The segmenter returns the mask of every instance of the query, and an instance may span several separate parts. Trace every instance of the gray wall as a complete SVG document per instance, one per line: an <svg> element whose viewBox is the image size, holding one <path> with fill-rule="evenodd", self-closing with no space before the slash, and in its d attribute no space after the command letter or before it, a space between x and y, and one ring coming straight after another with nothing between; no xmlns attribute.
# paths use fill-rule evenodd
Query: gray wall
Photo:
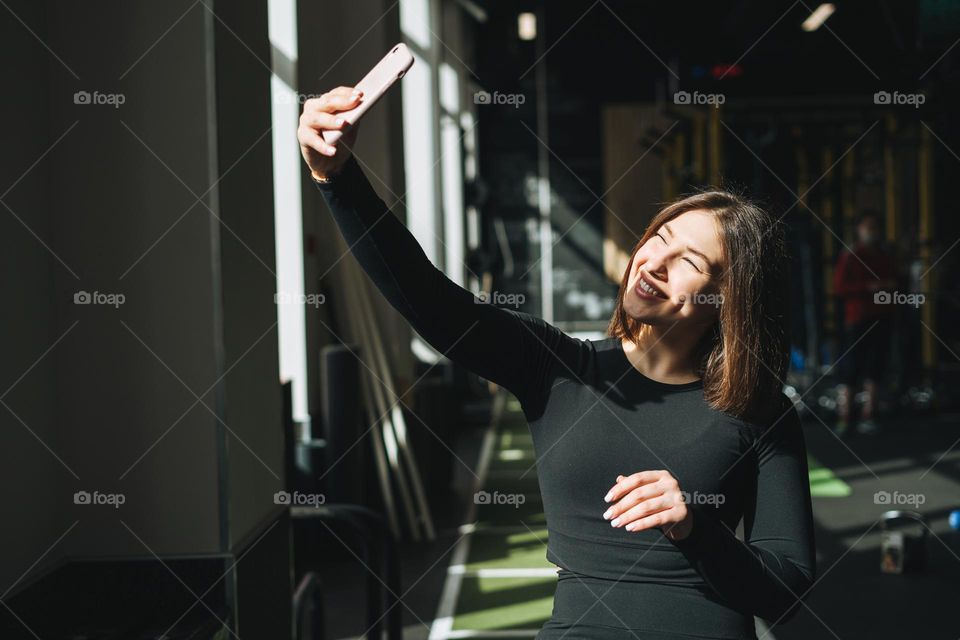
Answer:
<svg viewBox="0 0 960 640"><path fill-rule="evenodd" d="M3 391L46 354L4 399L27 426L0 405L6 525L0 533L0 584L10 585L42 557L38 567L69 557L192 554L226 551L264 526L277 513L271 497L283 479L277 354L270 134L269 73L266 2L211 3L223 24L201 5L185 0L162 2L36 3L20 0L9 6L28 26L5 15L2 31L7 99L2 100L10 135L0 162L0 194L47 151L63 132L71 129L4 199L33 233L2 207L5 309ZM72 504L77 490L123 493L122 507ZM123 293L121 307L73 304L75 292ZM124 94L123 105L74 104L75 91Z"/></svg>
<svg viewBox="0 0 960 640"><path fill-rule="evenodd" d="M57 380L53 358L38 359L70 325L55 316L51 289L55 270L63 269L41 244L52 240L51 207L44 164L23 175L38 157L61 133L48 125L47 85L48 59L38 41L15 19L5 18L0 21L0 36L5 52L21 52L1 57L0 64L8 89L0 105L3 122L7 122L5 151L0 154L0 201L0 245L2 289L6 300L2 312L3 342L0 388L3 402L19 416L20 420L0 405L0 467L4 476L0 488L6 525L0 529L4 560L0 569L0 583L4 591L39 558L41 567L51 560L40 556L67 528L66 518L50 507L62 497L70 474L43 445L63 453L55 428L55 407L50 397ZM22 0L10 6L38 32L45 33L42 6ZM28 513L14 526L11 518Z"/></svg>

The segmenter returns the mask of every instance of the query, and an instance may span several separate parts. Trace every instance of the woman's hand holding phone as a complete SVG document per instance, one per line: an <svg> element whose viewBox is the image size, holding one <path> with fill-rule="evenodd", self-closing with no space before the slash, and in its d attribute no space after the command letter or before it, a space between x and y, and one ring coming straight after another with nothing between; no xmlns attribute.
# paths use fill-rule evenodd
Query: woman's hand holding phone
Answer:
<svg viewBox="0 0 960 640"><path fill-rule="evenodd" d="M305 101L300 119L297 135L302 155L315 180L333 177L350 157L350 151L357 137L359 123L350 125L337 115L338 112L350 110L358 105L363 92L355 93L353 87L340 86L316 98L312 98ZM325 130L339 130L344 129L341 139L332 145L326 142L321 132Z"/></svg>
<svg viewBox="0 0 960 640"><path fill-rule="evenodd" d="M331 177L339 171L350 157L350 150L356 140L358 120L410 69L414 61L413 55L403 43L398 43L363 77L355 87L338 87L316 98L305 101L298 131L298 138L303 156L308 165L315 180L323 180ZM343 145L338 144L342 139ZM342 145L345 149L339 150Z"/></svg>

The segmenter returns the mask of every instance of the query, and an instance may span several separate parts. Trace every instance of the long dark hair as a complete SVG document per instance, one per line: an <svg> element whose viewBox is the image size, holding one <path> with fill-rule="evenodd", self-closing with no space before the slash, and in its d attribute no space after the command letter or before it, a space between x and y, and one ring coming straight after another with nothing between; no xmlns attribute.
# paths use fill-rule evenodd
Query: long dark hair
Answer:
<svg viewBox="0 0 960 640"><path fill-rule="evenodd" d="M613 315L607 330L608 335L638 342L645 325L627 314L622 306L637 250L666 223L687 211L700 210L714 214L721 230L724 265L717 280L720 296L719 318L705 333L697 347L698 371L704 382L704 394L711 407L739 418L750 420L766 420L784 406L783 383L789 360L788 334L786 308L786 279L787 265L783 226L760 206L743 195L725 190L704 190L683 197L663 207L653 218L635 247L621 281Z"/></svg>

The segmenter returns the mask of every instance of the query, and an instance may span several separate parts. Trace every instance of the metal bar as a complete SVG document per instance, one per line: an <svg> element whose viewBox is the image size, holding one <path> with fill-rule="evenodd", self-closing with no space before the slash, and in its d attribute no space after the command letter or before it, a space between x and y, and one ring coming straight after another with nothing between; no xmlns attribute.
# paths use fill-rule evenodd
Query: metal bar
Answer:
<svg viewBox="0 0 960 640"><path fill-rule="evenodd" d="M919 254L923 276L920 284L921 292L927 295L921 311L923 319L929 330L921 328L921 340L922 362L928 373L936 366L936 357L934 335L937 315L934 309L937 298L928 294L934 290L934 280L929 268L931 257L930 243L933 230L933 166L934 160L931 133L926 127L920 127L920 145L918 163L918 206L919 210L918 233Z"/></svg>
<svg viewBox="0 0 960 640"><path fill-rule="evenodd" d="M390 483L388 465L382 441L376 437L370 437L371 444L379 483L390 528L396 538L400 539L401 533L396 506ZM371 421L378 419L385 412L377 410L376 393L370 379L369 371L360 370L361 383L365 391L362 395L366 409ZM351 301L350 297L346 297L344 306L349 324L354 328L361 327L360 315ZM352 290L351 281L351 266L348 259L337 272L342 281L340 291ZM362 331L355 329L355 342L360 345L361 353L367 348ZM338 236L338 243L341 251L348 250L342 238ZM389 420L389 416L384 416L382 420ZM375 423L370 427L376 427Z"/></svg>
<svg viewBox="0 0 960 640"><path fill-rule="evenodd" d="M896 134L897 126L896 117L888 113L885 119L885 133L883 145L884 182L886 215L886 238L889 243L895 243L897 239L897 231L898 225L897 212L896 163L894 145L894 138Z"/></svg>
<svg viewBox="0 0 960 640"><path fill-rule="evenodd" d="M374 369L377 376L381 378L387 397L390 401L392 417L390 422L393 430L392 436L395 440L396 445L406 464L416 506L414 518L423 526L426 538L430 541L435 540L436 535L412 446L407 436L406 420L397 394L380 332L376 330L376 317L367 290L363 289L363 295L358 296L363 316L368 319L370 325L369 329L373 345ZM359 271L354 274L359 280Z"/></svg>
<svg viewBox="0 0 960 640"><path fill-rule="evenodd" d="M376 349L372 336L376 331L374 316L366 312L361 303L357 304L356 299L362 299L368 295L366 284L359 272L359 267L355 261L348 261L345 269L350 281L346 290L352 291L356 294L355 298L346 298L354 313L354 325L360 328L362 349L371 358L370 365L361 371L376 405L376 416L381 416L381 432L386 459L394 476L411 533L411 538L415 541L420 541L420 533L406 478L401 467L394 427L395 412L396 406L391 405L381 376L375 372L374 354Z"/></svg>
<svg viewBox="0 0 960 640"><path fill-rule="evenodd" d="M535 81L537 101L536 112L537 135L540 140L537 144L538 177L539 241L540 247L541 317L547 322L554 323L553 287L553 236L551 220L551 199L549 163L548 98L546 60L544 47L546 35L543 0L537 6L536 64Z"/></svg>

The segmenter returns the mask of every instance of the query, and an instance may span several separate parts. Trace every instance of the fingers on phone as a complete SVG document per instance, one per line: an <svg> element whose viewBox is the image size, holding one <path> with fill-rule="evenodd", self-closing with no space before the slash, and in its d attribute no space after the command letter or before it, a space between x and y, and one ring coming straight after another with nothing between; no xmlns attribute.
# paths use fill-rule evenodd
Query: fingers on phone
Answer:
<svg viewBox="0 0 960 640"><path fill-rule="evenodd" d="M362 91L356 94L353 93L353 89L349 87L339 87L324 94L317 98L311 98L304 102L303 113L337 113L335 112L349 109L357 105L363 95Z"/></svg>
<svg viewBox="0 0 960 640"><path fill-rule="evenodd" d="M328 156L332 156L336 154L336 147L326 142L321 134L317 130L310 128L305 135L306 141L305 139L306 144L318 152Z"/></svg>
<svg viewBox="0 0 960 640"><path fill-rule="evenodd" d="M319 142L320 146L319 150L322 154L333 157L336 153L336 147L326 142L321 135L318 134Z"/></svg>
<svg viewBox="0 0 960 640"><path fill-rule="evenodd" d="M362 92L359 94L353 94L350 90L343 92L339 92L336 90L324 94L313 106L317 111L334 112L351 108L357 104L362 96Z"/></svg>
<svg viewBox="0 0 960 640"><path fill-rule="evenodd" d="M353 87L340 86L330 92L332 94L345 96L350 97L363 95L362 91Z"/></svg>
<svg viewBox="0 0 960 640"><path fill-rule="evenodd" d="M332 107L334 111L347 109L353 107L359 101L359 97L352 94L348 94L344 95L340 95L332 96L328 102L328 106Z"/></svg>
<svg viewBox="0 0 960 640"><path fill-rule="evenodd" d="M343 129L346 124L343 118L333 113L325 112L314 112L306 115L305 120L307 125L316 129Z"/></svg>
<svg viewBox="0 0 960 640"><path fill-rule="evenodd" d="M363 93L354 87L344 86L339 86L331 91L330 93L349 96L356 92Z"/></svg>

